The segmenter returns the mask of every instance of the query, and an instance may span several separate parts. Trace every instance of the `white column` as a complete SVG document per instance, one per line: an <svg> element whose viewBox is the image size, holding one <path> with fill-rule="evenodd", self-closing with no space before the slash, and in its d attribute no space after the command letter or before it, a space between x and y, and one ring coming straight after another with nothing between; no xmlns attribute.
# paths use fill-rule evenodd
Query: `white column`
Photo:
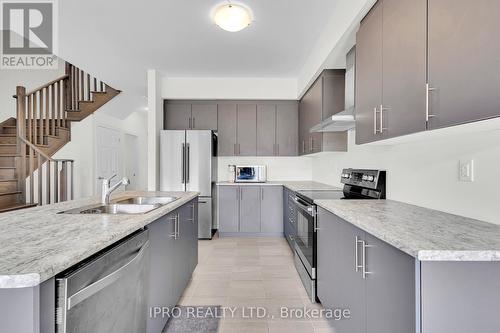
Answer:
<svg viewBox="0 0 500 333"><path fill-rule="evenodd" d="M159 189L159 132L163 127L163 105L161 95L161 80L160 73L155 70L147 70L147 87L148 109L148 132L147 171L148 178L147 182L149 191L155 191Z"/></svg>

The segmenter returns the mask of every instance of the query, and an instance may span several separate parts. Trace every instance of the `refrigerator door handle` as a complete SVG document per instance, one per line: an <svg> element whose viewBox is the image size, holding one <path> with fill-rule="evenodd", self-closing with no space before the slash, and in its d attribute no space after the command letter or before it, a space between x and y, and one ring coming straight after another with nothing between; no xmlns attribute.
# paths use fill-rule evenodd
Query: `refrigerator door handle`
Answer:
<svg viewBox="0 0 500 333"><path fill-rule="evenodd" d="M190 145L188 142L186 145L186 161L187 159L186 166L186 183L189 183L190 181Z"/></svg>
<svg viewBox="0 0 500 333"><path fill-rule="evenodd" d="M181 168L182 168L181 174L182 174L181 178L181 182L184 183L185 183L186 174L185 173L185 160L186 152L185 154L186 148L186 147L184 143L182 145L181 158L182 164Z"/></svg>

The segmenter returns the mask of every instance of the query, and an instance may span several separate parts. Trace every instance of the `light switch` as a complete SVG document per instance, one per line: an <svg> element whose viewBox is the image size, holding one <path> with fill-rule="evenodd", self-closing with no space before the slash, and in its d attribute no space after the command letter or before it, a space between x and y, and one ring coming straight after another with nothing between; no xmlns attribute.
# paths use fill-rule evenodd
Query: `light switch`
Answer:
<svg viewBox="0 0 500 333"><path fill-rule="evenodd" d="M459 180L462 182L473 182L474 180L474 161L472 160L460 160L459 165Z"/></svg>

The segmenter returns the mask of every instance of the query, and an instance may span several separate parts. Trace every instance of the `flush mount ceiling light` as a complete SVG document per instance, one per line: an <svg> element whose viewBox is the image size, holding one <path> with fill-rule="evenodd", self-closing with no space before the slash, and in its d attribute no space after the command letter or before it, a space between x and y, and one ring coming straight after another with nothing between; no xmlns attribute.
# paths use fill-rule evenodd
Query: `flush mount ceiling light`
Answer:
<svg viewBox="0 0 500 333"><path fill-rule="evenodd" d="M213 15L213 19L216 24L217 25L224 30L231 32L236 32L241 30L249 26L253 19L252 14L250 9L242 5L229 3L230 4L222 4L216 7Z"/></svg>

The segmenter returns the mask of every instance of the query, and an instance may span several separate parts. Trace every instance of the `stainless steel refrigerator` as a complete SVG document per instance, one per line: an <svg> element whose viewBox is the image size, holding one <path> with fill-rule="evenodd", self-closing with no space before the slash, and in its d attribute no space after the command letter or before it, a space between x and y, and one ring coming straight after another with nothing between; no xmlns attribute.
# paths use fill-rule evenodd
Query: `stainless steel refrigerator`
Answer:
<svg viewBox="0 0 500 333"><path fill-rule="evenodd" d="M196 191L200 192L198 212L199 231L198 236L199 239L211 239L213 226L213 208L215 189L215 184L217 176L217 160L216 156L217 148L217 138L216 134L209 130L166 130L160 132L160 191Z"/></svg>

